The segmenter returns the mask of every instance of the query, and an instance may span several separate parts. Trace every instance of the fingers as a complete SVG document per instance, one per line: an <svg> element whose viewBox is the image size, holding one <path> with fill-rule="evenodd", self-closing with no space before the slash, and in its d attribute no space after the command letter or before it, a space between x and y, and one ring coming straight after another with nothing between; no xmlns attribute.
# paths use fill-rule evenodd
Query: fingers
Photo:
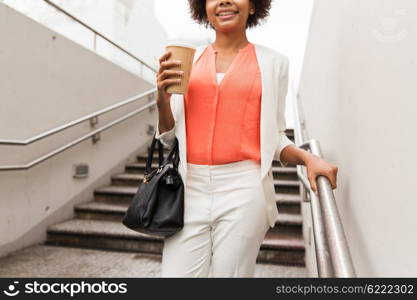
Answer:
<svg viewBox="0 0 417 300"><path fill-rule="evenodd" d="M167 51L159 58L160 68L158 73L162 73L163 71L172 67L178 66L182 63L180 61L176 60L168 60L170 61L166 60L170 57L171 53L170 51Z"/></svg>
<svg viewBox="0 0 417 300"><path fill-rule="evenodd" d="M159 74L160 79L162 80L166 78L174 76L177 77L181 77L183 75L183 71L180 71L167 69L163 71Z"/></svg>
<svg viewBox="0 0 417 300"><path fill-rule="evenodd" d="M326 177L329 181L332 188L334 190L337 186L337 172L338 170L336 166L333 166L328 169L321 172L317 172L311 171L308 177L312 191L318 196L318 189L316 177L321 175Z"/></svg>
<svg viewBox="0 0 417 300"><path fill-rule="evenodd" d="M174 67L179 66L181 62L176 60L172 60L168 61L162 61L160 64L160 71Z"/></svg>
<svg viewBox="0 0 417 300"><path fill-rule="evenodd" d="M171 53L170 51L166 51L159 59L160 67L156 75L157 79L157 86L160 91L166 91L166 87L172 84L180 84L182 75L183 75L183 71L171 70L172 67L180 66L181 61L173 60L168 61L167 59L170 57ZM174 76L176 78L171 78Z"/></svg>
<svg viewBox="0 0 417 300"><path fill-rule="evenodd" d="M317 184L316 177L311 175L308 177L310 184L311 188L316 195L318 196Z"/></svg>
<svg viewBox="0 0 417 300"><path fill-rule="evenodd" d="M181 78L183 74L183 71L169 70L164 70L163 72L158 75L157 83L158 87L158 88L163 89L169 85L174 84L178 84L181 82Z"/></svg>
<svg viewBox="0 0 417 300"><path fill-rule="evenodd" d="M330 170L327 172L327 176L331 184L333 190L334 189L337 187L337 168L336 166L332 166Z"/></svg>
<svg viewBox="0 0 417 300"><path fill-rule="evenodd" d="M170 53L172 52L168 51L166 52L159 58L159 62L160 64L164 61L168 59L168 57L172 54Z"/></svg>
<svg viewBox="0 0 417 300"><path fill-rule="evenodd" d="M168 78L163 80L158 80L157 85L157 86L159 90L164 90L165 92L166 87L172 84L180 84L181 80L182 79L178 78L169 79Z"/></svg>

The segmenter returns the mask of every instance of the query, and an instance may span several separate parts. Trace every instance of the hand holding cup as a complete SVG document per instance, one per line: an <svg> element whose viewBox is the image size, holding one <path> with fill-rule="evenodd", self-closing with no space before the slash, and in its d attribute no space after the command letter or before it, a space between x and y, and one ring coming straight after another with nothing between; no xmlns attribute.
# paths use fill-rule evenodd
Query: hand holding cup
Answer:
<svg viewBox="0 0 417 300"><path fill-rule="evenodd" d="M178 41L169 43L166 47L167 52L171 53L169 61L180 61L180 65L175 65L170 69L177 71L182 71L180 81L169 84L167 88L168 93L184 94L187 92L189 80L195 52L195 48L189 44L182 42Z"/></svg>
<svg viewBox="0 0 417 300"><path fill-rule="evenodd" d="M171 51L166 51L159 59L160 67L156 75L157 79L158 100L165 101L169 101L171 97L171 93L167 92L166 88L172 84L179 84L181 81L181 76L183 75L183 71L179 70L174 70L170 68L176 67L181 65L181 62L177 60L167 60L171 55Z"/></svg>

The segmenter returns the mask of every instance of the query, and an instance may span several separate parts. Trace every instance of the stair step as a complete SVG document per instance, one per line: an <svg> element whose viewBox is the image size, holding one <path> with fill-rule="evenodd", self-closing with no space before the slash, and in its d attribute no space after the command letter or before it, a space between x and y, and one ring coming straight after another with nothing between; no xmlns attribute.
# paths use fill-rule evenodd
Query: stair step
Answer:
<svg viewBox="0 0 417 300"><path fill-rule="evenodd" d="M146 161L142 162L128 163L125 167L126 172L129 173L142 173L145 171L146 165ZM155 169L159 167L159 162L154 160L151 165L151 169Z"/></svg>
<svg viewBox="0 0 417 300"><path fill-rule="evenodd" d="M275 225L279 227L282 226L290 226L301 227L302 225L302 216L299 214L290 214L279 212L279 219L277 224Z"/></svg>
<svg viewBox="0 0 417 300"><path fill-rule="evenodd" d="M139 233L129 229L119 222L96 220L73 219L60 223L48 227L47 232L48 238L45 244L64 246L110 250L130 251L161 254L162 250L162 244L163 238L156 236Z"/></svg>
<svg viewBox="0 0 417 300"><path fill-rule="evenodd" d="M299 181L291 180L275 179L274 178L273 183L276 185L291 186L298 187L300 186L300 182Z"/></svg>
<svg viewBox="0 0 417 300"><path fill-rule="evenodd" d="M275 198L279 212L281 213L296 214L301 214L301 199L300 195L290 194L275 194Z"/></svg>
<svg viewBox="0 0 417 300"><path fill-rule="evenodd" d="M76 205L74 208L77 218L89 220L101 220L121 222L122 218L127 210L131 200L127 201L115 201L111 202L101 201L93 201ZM289 214L279 211L279 219L274 227L270 229L270 231L277 232L283 232L302 233L302 216L299 214Z"/></svg>
<svg viewBox="0 0 417 300"><path fill-rule="evenodd" d="M165 146L163 146L163 150L164 154L168 154L170 150ZM154 154L158 154L159 152L159 148L156 146L154 149ZM147 151L150 151L150 144L147 148Z"/></svg>
<svg viewBox="0 0 417 300"><path fill-rule="evenodd" d="M129 229L120 222L95 220L72 219L61 223L49 226L47 230L48 238L45 244L65 246L111 250L153 253L158 254L162 254L163 238L156 236L139 233ZM257 261L271 263L297 265L304 265L304 250L299 239L289 234L285 234L267 233L265 240L261 247Z"/></svg>
<svg viewBox="0 0 417 300"><path fill-rule="evenodd" d="M124 215L128 207L128 204L122 202L118 203L109 203L97 201L91 201L85 203L79 204L74 207L75 212L78 213L94 213L109 214L113 214ZM93 219L101 219L99 218L90 218Z"/></svg>
<svg viewBox="0 0 417 300"><path fill-rule="evenodd" d="M140 154L136 156L138 164L139 163L143 163L142 164L146 163L147 159L147 155L149 154ZM159 159L159 155L156 153L155 152L153 158L152 162L155 163L157 163L158 165ZM167 157L167 154L164 154L164 158Z"/></svg>
<svg viewBox="0 0 417 300"><path fill-rule="evenodd" d="M96 189L95 189L94 193L95 197L97 200L101 200L105 202L112 202L126 201L131 202L132 198L137 191L139 187L137 186L121 186L109 185L107 186L100 187Z"/></svg>
<svg viewBox="0 0 417 300"><path fill-rule="evenodd" d="M272 166L272 170L273 176L274 179L293 180L299 181L298 180L297 169L295 166L289 167L284 167Z"/></svg>
<svg viewBox="0 0 417 300"><path fill-rule="evenodd" d="M300 187L301 185L300 181L296 180L288 180L278 179L274 179L273 181L276 193L288 194L299 195L300 193Z"/></svg>
<svg viewBox="0 0 417 300"><path fill-rule="evenodd" d="M103 186L98 188L94 191L95 195L117 195L122 196L131 197L135 194L139 187L139 183L135 185L113 185ZM281 194L277 194L281 196L276 196L277 201L284 201L294 203L300 198L300 196L295 194L289 194L283 193ZM288 184L286 183L278 182L278 179L273 182L276 184ZM295 185L291 184L291 186L298 186L300 185ZM139 177L135 178L138 180Z"/></svg>
<svg viewBox="0 0 417 300"><path fill-rule="evenodd" d="M280 194L275 194L275 198L277 202L284 202L288 204L299 205L300 205L302 199L300 195L290 194L278 193Z"/></svg>
<svg viewBox="0 0 417 300"><path fill-rule="evenodd" d="M121 186L134 186L138 187L141 182L142 182L144 178L144 174L142 173L118 173L120 174L112 175L111 177L111 181L112 185Z"/></svg>
<svg viewBox="0 0 417 300"><path fill-rule="evenodd" d="M266 235L260 250L257 258L257 262L263 263L272 261L281 264L297 266L305 266L305 248L304 241L301 234L296 235L289 233L283 233L268 231Z"/></svg>
<svg viewBox="0 0 417 300"><path fill-rule="evenodd" d="M263 248L268 249L283 249L300 251L304 251L305 249L304 241L302 235L297 235L286 233L267 232L263 244Z"/></svg>
<svg viewBox="0 0 417 300"><path fill-rule="evenodd" d="M282 173L297 174L297 168L294 166L278 167L280 166L272 166L272 171L276 173Z"/></svg>

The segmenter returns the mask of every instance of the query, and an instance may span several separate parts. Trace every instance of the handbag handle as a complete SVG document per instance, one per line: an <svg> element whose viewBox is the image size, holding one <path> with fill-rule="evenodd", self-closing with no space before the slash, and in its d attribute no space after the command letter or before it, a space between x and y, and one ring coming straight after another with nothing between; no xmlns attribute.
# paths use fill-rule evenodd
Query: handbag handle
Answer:
<svg viewBox="0 0 417 300"><path fill-rule="evenodd" d="M158 147L158 163L160 168L163 164L164 159L163 148L161 141L155 138L156 134L156 132L155 131L154 136L151 145L149 149L147 158L145 170L144 174L145 176L151 172L151 167L153 159L153 156L155 148L155 144L157 143Z"/></svg>
<svg viewBox="0 0 417 300"><path fill-rule="evenodd" d="M177 138L175 138L174 144L171 150L167 156L163 163L163 165L165 165L170 161L172 156L172 162L175 168L178 168L179 163L179 159L178 142Z"/></svg>
<svg viewBox="0 0 417 300"><path fill-rule="evenodd" d="M177 170L179 163L179 159L178 142L177 138L175 138L173 147L172 148L165 159L164 158L163 149L163 145L160 140L159 140L155 138L156 134L156 131L155 133L149 150L144 173L145 179L148 174L152 172L151 167L151 166L153 159L153 155L155 148L155 143L158 143L159 165L158 170L161 170L163 166L167 164L172 160L173 167L174 166Z"/></svg>

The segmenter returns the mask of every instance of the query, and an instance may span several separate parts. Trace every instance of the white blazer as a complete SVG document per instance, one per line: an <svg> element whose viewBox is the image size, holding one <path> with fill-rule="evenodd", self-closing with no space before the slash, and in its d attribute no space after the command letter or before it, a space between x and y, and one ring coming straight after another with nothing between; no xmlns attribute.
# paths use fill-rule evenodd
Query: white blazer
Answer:
<svg viewBox="0 0 417 300"><path fill-rule="evenodd" d="M288 86L288 72L289 62L286 56L268 47L253 43L261 74L262 85L260 131L261 171L261 177L266 203L269 225L273 228L278 218L278 211L275 196L276 198L272 172L272 161L276 160L280 161L280 154L284 147L294 143L285 135L286 123L284 118L285 110L285 102ZM172 94L170 101L171 108L175 122L175 126L170 130L160 134L159 129L159 120L157 121L156 138L160 140L165 146L171 147L177 136L180 155L180 160L178 169L183 181L186 186L186 174L187 170L186 157L186 131L184 111L184 98L182 94ZM196 48L193 63L197 60L209 44L207 44ZM288 163L282 163L285 168Z"/></svg>

